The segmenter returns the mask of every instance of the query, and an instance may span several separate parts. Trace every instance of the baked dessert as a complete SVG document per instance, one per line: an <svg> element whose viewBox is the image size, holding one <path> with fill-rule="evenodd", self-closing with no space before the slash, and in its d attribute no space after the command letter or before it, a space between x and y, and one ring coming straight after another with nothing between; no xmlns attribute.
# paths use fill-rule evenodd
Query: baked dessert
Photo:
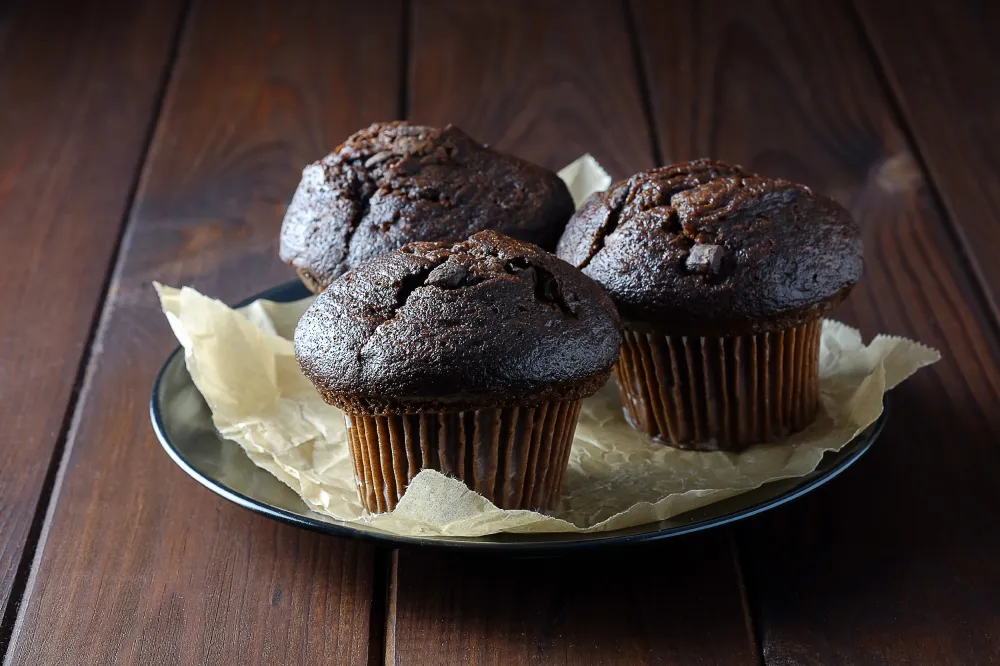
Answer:
<svg viewBox="0 0 1000 666"><path fill-rule="evenodd" d="M574 207L569 191L556 174L544 168L488 148L450 124L442 129L401 122L377 123L353 135L327 157L305 168L301 181L284 218L280 238L280 257L295 268L306 287L318 294L336 277L372 258L415 241L459 241L487 228L553 250Z"/></svg>
<svg viewBox="0 0 1000 666"><path fill-rule="evenodd" d="M465 481L468 486L504 509L544 509L558 499L582 399L604 385L620 352L619 321L612 302L596 283L562 260L536 246L485 230L458 244L419 242L380 256L339 278L320 294L301 319L293 336L298 364L327 402L345 411L356 478L362 503L372 513L391 510L419 470L431 468Z"/></svg>
<svg viewBox="0 0 1000 666"><path fill-rule="evenodd" d="M863 272L861 229L842 206L802 185L752 174L740 168L705 159L644 171L591 196L571 219L559 243L557 254L600 283L614 300L624 323L624 345L616 372L626 416L635 427L671 445L702 450L738 450L750 444L771 440L804 428L814 419L818 404L818 353L822 317L846 297Z"/></svg>

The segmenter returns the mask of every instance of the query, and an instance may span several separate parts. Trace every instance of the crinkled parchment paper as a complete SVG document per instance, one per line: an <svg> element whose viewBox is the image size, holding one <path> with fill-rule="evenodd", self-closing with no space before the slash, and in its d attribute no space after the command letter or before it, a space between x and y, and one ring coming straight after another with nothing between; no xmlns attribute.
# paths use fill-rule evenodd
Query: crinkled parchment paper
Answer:
<svg viewBox="0 0 1000 666"><path fill-rule="evenodd" d="M223 436L239 443L252 461L294 489L313 510L345 521L364 521L389 532L407 535L478 536L501 532L593 532L618 529L668 518L735 495L774 480L806 475L815 469L825 452L838 450L880 416L883 394L920 368L937 361L941 355L926 346L897 337L879 336L865 346L858 331L833 321L824 322L820 352L821 410L815 424L779 444L755 446L740 454L688 452L655 443L625 423L613 378L599 393L583 402L560 505L551 516L529 511L502 511L458 481L429 469L418 473L393 513L372 516L365 513L358 499L342 412L324 403L297 365L291 340L295 325L311 299L289 304L259 301L238 312L189 288L177 289L156 285L163 310L183 348L189 373L211 409L215 426ZM593 159L587 155L560 172L578 202L592 191L606 188L610 180Z"/></svg>

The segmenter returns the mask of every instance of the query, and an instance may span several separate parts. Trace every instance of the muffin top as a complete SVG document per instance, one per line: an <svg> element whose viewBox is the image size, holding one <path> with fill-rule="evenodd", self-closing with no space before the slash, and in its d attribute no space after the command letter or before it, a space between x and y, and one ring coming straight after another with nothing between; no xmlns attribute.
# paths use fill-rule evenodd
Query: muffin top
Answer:
<svg viewBox="0 0 1000 666"><path fill-rule="evenodd" d="M440 129L401 122L375 124L353 135L330 155L304 169L302 179L285 215L280 238L280 257L296 268L307 287L318 293L340 275L374 257L415 241L459 241L488 228L553 250L574 207L568 188L552 171L481 145L452 124Z"/></svg>
<svg viewBox="0 0 1000 666"><path fill-rule="evenodd" d="M465 410L517 405L529 407L550 399L577 399L595 392L606 380L620 350L619 320L613 304L600 286L567 263L533 245L485 230L460 243L416 242L372 260L334 281L306 311L295 330L295 352L302 370L328 402L346 410L370 413L420 409Z"/></svg>
<svg viewBox="0 0 1000 666"><path fill-rule="evenodd" d="M746 172L743 168L703 159L644 171L589 197L570 221L558 245L557 254L599 282L610 293L623 319L636 328L666 329L673 334L736 335L783 329L823 315L841 301L863 274L861 231L848 212L833 200L816 194L807 187Z"/></svg>

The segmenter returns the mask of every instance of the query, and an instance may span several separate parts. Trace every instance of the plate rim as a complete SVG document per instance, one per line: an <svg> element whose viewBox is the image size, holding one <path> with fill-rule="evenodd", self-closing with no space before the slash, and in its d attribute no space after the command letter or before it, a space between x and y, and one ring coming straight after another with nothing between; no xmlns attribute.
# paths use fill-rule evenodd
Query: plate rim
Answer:
<svg viewBox="0 0 1000 666"><path fill-rule="evenodd" d="M603 532L575 533L579 538L566 537L572 533L559 533L559 540L547 541L540 537L545 533L531 533L532 540L517 541L518 533L499 533L511 541L483 541L483 537L417 536L397 535L374 528L361 530L355 524L334 519L329 522L312 518L261 502L207 476L190 464L176 448L167 435L159 399L161 385L166 372L183 352L183 347L179 344L171 351L156 374L149 401L149 412L153 429L158 441L171 460L189 476L215 494L243 508L275 520L311 531L390 546L420 547L463 551L515 553L519 555L564 553L653 542L727 525L784 505L824 485L854 464L879 438L884 428L889 410L888 394L883 395L883 407L879 417L846 446L863 439L855 448L828 470L818 474L814 471L802 478L808 480L772 498L730 513L684 525L658 527L663 521ZM242 307L261 299L274 300L297 287L304 290L304 286L296 279L267 289L238 303L235 307ZM646 531L632 531L645 526L651 527ZM283 299L279 302L290 302L298 299Z"/></svg>

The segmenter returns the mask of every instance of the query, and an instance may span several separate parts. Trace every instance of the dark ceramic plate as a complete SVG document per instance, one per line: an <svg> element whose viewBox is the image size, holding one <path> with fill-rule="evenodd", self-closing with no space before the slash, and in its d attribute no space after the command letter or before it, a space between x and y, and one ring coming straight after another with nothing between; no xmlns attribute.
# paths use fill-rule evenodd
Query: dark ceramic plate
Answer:
<svg viewBox="0 0 1000 666"><path fill-rule="evenodd" d="M305 528L338 536L371 540L394 546L416 546L539 555L657 540L724 525L778 506L814 490L839 474L865 453L879 435L887 418L888 404L878 420L838 452L826 454L817 469L807 476L768 483L757 489L666 520L615 531L592 534L547 534L533 535L503 534L472 538L442 537L402 537L363 524L346 523L312 512L292 490L270 474L254 465L236 443L221 438L213 427L209 409L188 374L179 346L168 358L157 376L152 393L150 407L154 430L167 453L186 473L218 495L260 514ZM250 298L241 306L261 298L286 303L310 295L298 281L276 287Z"/></svg>

